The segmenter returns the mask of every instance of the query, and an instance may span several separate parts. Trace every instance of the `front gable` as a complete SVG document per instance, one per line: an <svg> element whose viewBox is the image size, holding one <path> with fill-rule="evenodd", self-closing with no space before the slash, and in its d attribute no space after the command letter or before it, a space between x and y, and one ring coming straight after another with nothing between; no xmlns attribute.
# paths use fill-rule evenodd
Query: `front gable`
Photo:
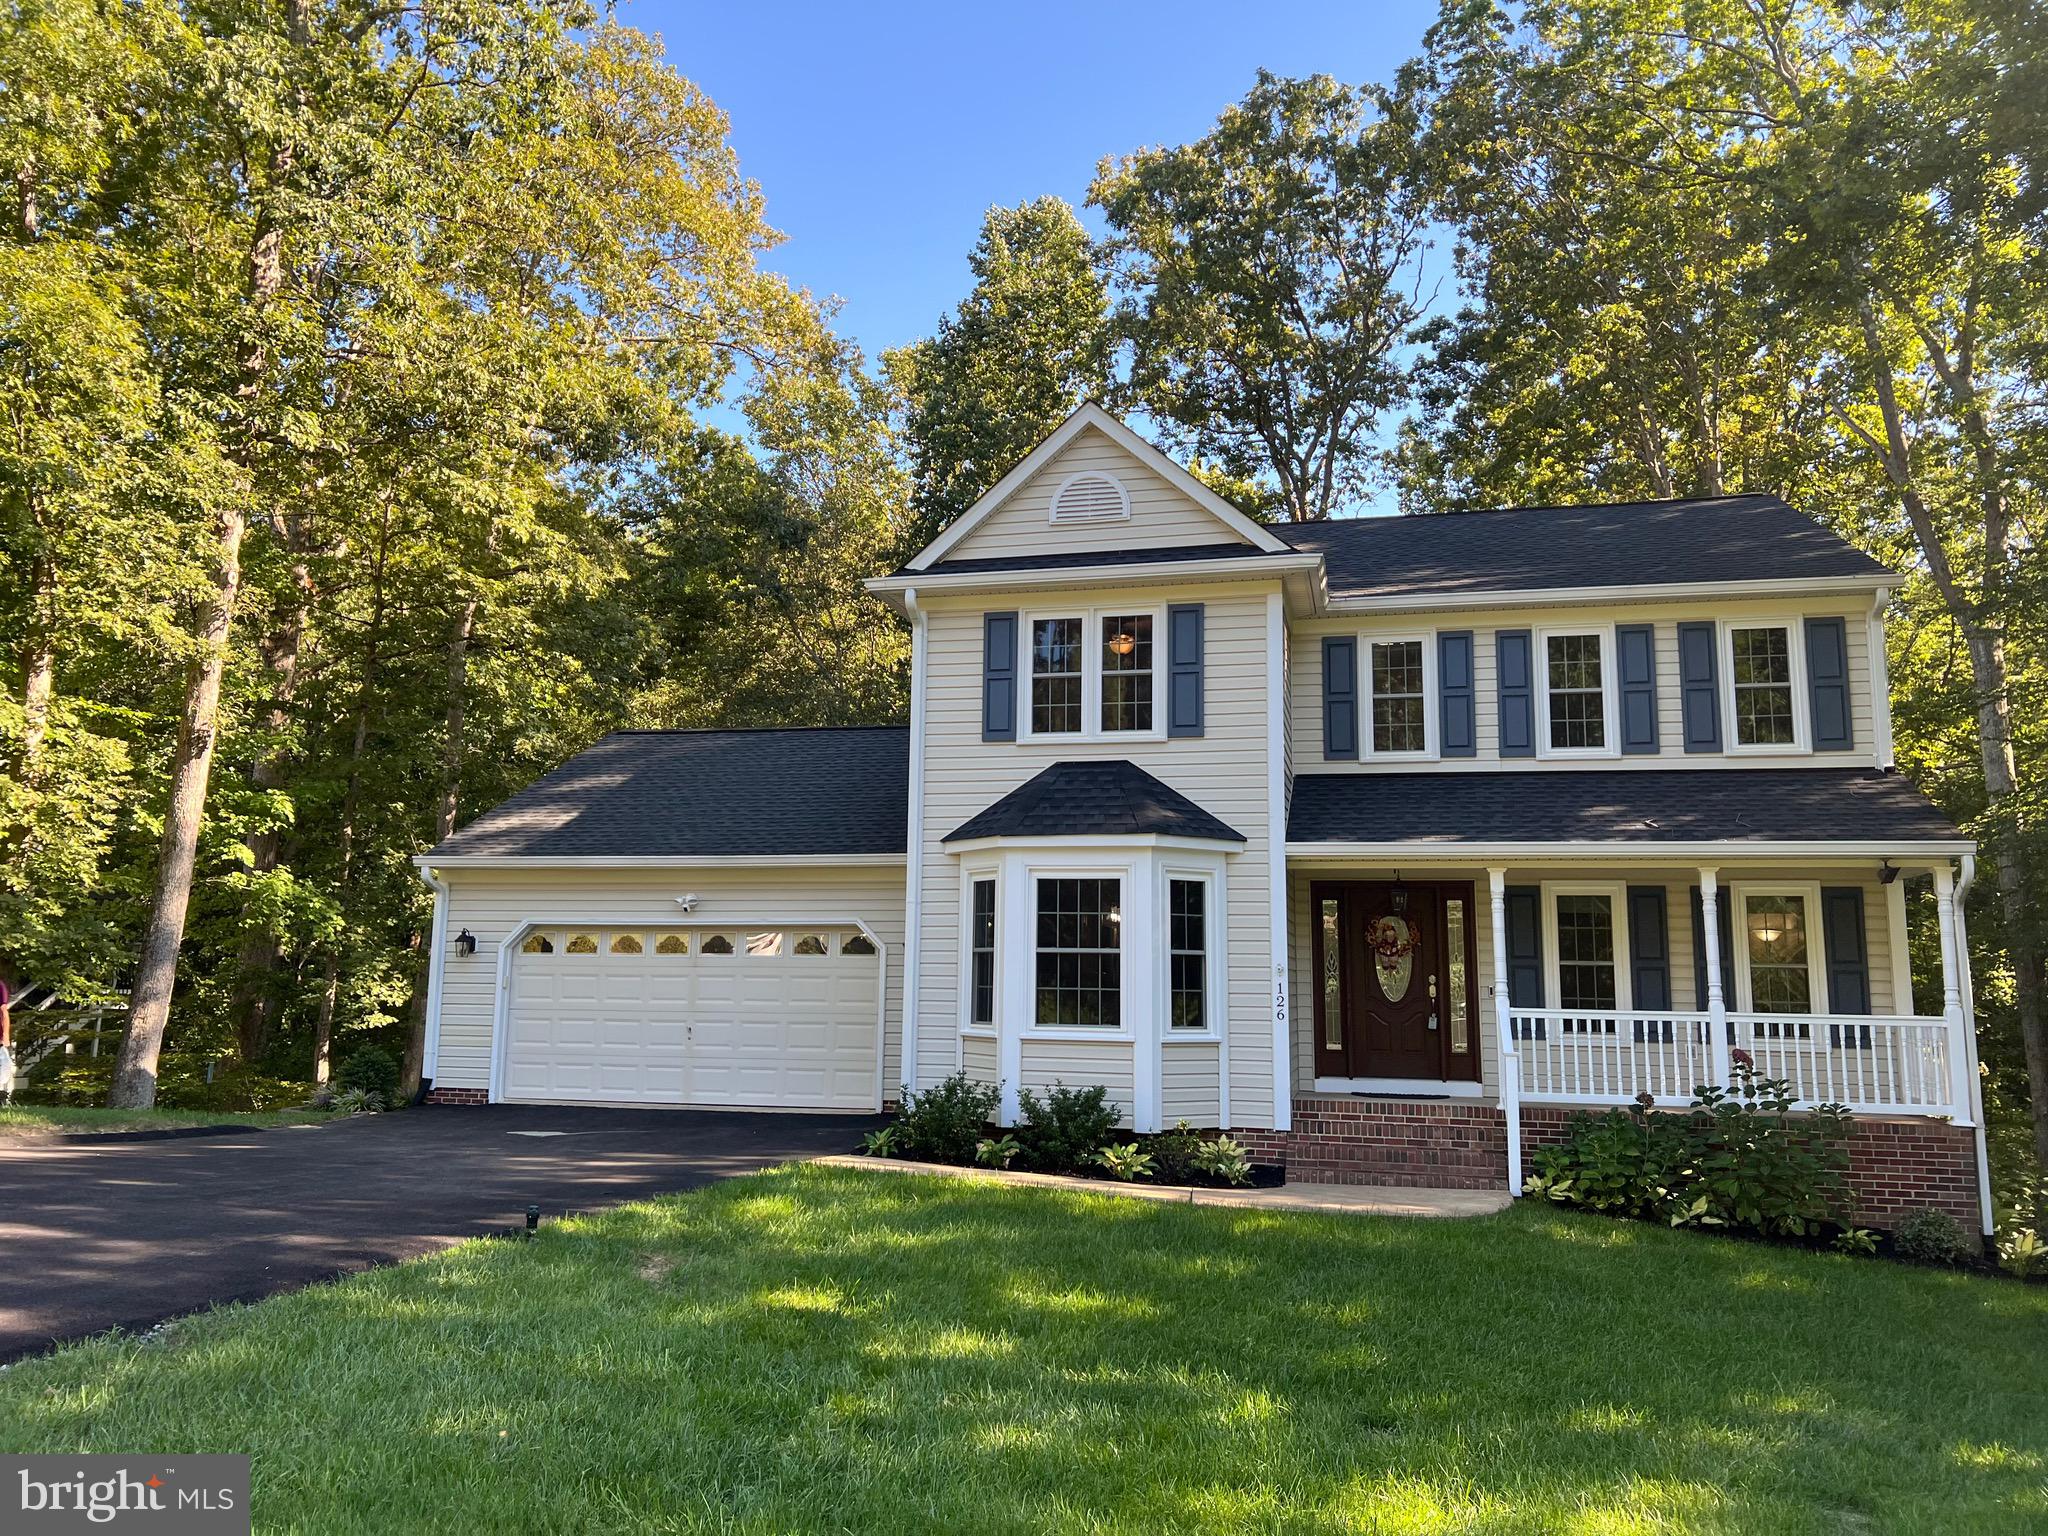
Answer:
<svg viewBox="0 0 2048 1536"><path fill-rule="evenodd" d="M995 487L909 563L912 569L927 570L942 562L1051 557L1145 549L1236 546L1248 553L1286 551L1288 545L1221 499L1164 454L1093 404L1081 407Z"/></svg>

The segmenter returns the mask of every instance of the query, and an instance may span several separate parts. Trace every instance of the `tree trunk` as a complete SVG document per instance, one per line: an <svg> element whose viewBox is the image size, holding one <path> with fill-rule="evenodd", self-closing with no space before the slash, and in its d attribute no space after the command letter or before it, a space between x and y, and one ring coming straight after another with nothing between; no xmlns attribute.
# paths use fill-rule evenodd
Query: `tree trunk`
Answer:
<svg viewBox="0 0 2048 1536"><path fill-rule="evenodd" d="M333 1025L338 995L338 959L330 953L325 962L323 987L315 1023L314 1058L314 1079L316 1086L324 1086L330 1081Z"/></svg>
<svg viewBox="0 0 2048 1536"><path fill-rule="evenodd" d="M189 667L170 773L171 787L129 1014L109 1098L112 1108L149 1108L155 1101L158 1065L174 987L216 741L220 693L241 579L241 550L248 515L239 486L215 519L213 584L197 634L198 652ZM235 396L246 423L236 450L241 469L253 477L262 435L252 420L272 362L261 329L268 310L283 288L283 228L267 208L259 213L246 259L250 330L237 351ZM287 141L272 148L268 167L273 188L289 179L296 161L292 145ZM303 44L310 28L309 0L291 0L290 22L293 41Z"/></svg>
<svg viewBox="0 0 2048 1536"><path fill-rule="evenodd" d="M201 652L190 665L171 768L171 792L160 843L151 901L128 1020L108 1103L115 1108L149 1108L155 1101L157 1071L195 868L198 842L215 746L219 698L240 575L239 557L246 519L238 502L221 511L216 521L214 587L198 637Z"/></svg>
<svg viewBox="0 0 2048 1536"><path fill-rule="evenodd" d="M50 610L54 602L55 575L47 558L37 556L32 565L28 640L24 650L23 720L19 771L24 782L33 785L38 778L54 693L55 652L54 647L55 624Z"/></svg>
<svg viewBox="0 0 2048 1536"><path fill-rule="evenodd" d="M452 835L458 814L466 719L467 659L478 608L477 598L471 597L460 611L448 647L447 676L448 698L445 717L441 788L430 847ZM429 983L434 956L431 926L421 948L422 959L411 1008L411 1022L403 1072L404 1090L408 1097L416 1092L423 1078Z"/></svg>
<svg viewBox="0 0 2048 1536"><path fill-rule="evenodd" d="M2014 982L2015 1008L2028 1072L2035 1156L2039 1168L2048 1172L2048 1017L2044 1017L2044 953L2036 918L2026 898L2025 838L2018 811L2018 782L2011 722L2011 691L2004 623L2013 555L2010 511L1988 426L1977 403L1965 346L1958 364L1923 332L1938 371L1962 413L1965 435L1973 439L1983 543L1982 592L1973 600L1950 560L1934 515L1915 481L1890 359L1884 348L1873 298L1864 298L1858 310L1885 436L1881 443L1867 438L1899 494L1932 580L1962 638L1970 661L1981 764L1994 827L1992 856Z"/></svg>

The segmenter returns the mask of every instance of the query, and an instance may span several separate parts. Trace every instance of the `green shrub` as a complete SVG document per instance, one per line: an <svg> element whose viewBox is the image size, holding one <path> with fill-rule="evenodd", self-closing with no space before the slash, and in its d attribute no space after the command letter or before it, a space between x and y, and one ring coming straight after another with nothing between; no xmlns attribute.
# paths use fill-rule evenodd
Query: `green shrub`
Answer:
<svg viewBox="0 0 2048 1536"><path fill-rule="evenodd" d="M1220 1134L1216 1138L1202 1142L1197 1149L1193 1161L1196 1172L1217 1183L1228 1185L1248 1185L1251 1181L1251 1163L1246 1149L1227 1134Z"/></svg>
<svg viewBox="0 0 2048 1536"><path fill-rule="evenodd" d="M384 1109L385 1104L381 1097L373 1091L359 1087L348 1087L340 1090L334 1095L332 1106L337 1114L345 1115L374 1114Z"/></svg>
<svg viewBox="0 0 2048 1536"><path fill-rule="evenodd" d="M976 1162L983 1166L996 1169L1007 1169L1022 1151L1022 1145L1015 1136L1007 1134L999 1137L982 1139L976 1146Z"/></svg>
<svg viewBox="0 0 2048 1536"><path fill-rule="evenodd" d="M399 1065L389 1052L378 1046L362 1046L353 1051L341 1063L333 1078L338 1096L354 1089L375 1095L385 1104L396 1103L399 1093Z"/></svg>
<svg viewBox="0 0 2048 1536"><path fill-rule="evenodd" d="M1949 1266L1961 1264L1972 1256L1973 1245L1964 1229L1954 1218L1939 1210L1923 1209L1909 1214L1898 1222L1893 1232L1893 1248L1900 1257L1921 1263Z"/></svg>
<svg viewBox="0 0 2048 1536"><path fill-rule="evenodd" d="M1153 1158L1135 1142L1124 1144L1112 1144L1101 1147L1092 1160L1108 1171L1113 1178L1127 1182L1150 1178L1154 1171Z"/></svg>
<svg viewBox="0 0 2048 1536"><path fill-rule="evenodd" d="M1737 1051L1731 1088L1701 1087L1688 1114L1654 1114L1646 1094L1632 1110L1573 1116L1564 1144L1535 1149L1526 1193L1610 1214L1660 1220L1674 1226L1731 1226L1782 1236L1816 1237L1825 1225L1838 1223L1848 1204L1846 1143L1854 1124L1846 1109L1827 1104L1794 1119L1789 1083L1760 1077L1746 1053Z"/></svg>
<svg viewBox="0 0 2048 1536"><path fill-rule="evenodd" d="M1851 1227L1840 1231L1833 1240L1833 1246L1837 1251L1858 1256L1875 1256L1878 1248L1876 1233L1863 1228Z"/></svg>
<svg viewBox="0 0 2048 1536"><path fill-rule="evenodd" d="M2033 1228L2017 1228L2000 1235L1997 1245L1998 1261L2001 1267L2018 1278L2027 1279L2037 1274L2048 1273L2048 1245Z"/></svg>
<svg viewBox="0 0 2048 1536"><path fill-rule="evenodd" d="M901 1089L902 1106L897 1124L903 1157L971 1166L974 1162L977 1146L1000 1101L999 1088L971 1080L965 1072L958 1072L920 1094L905 1086Z"/></svg>
<svg viewBox="0 0 2048 1536"><path fill-rule="evenodd" d="M864 1134L861 1143L861 1151L867 1155L882 1158L894 1157L897 1153L900 1136L899 1126L892 1124Z"/></svg>
<svg viewBox="0 0 2048 1536"><path fill-rule="evenodd" d="M1074 1173L1089 1164L1117 1126L1121 1107L1108 1102L1105 1088L1099 1085L1083 1089L1069 1089L1057 1082L1042 1100L1028 1089L1020 1092L1019 1103L1023 1124L1019 1134L1031 1167L1045 1172Z"/></svg>
<svg viewBox="0 0 2048 1536"><path fill-rule="evenodd" d="M1145 1149L1153 1159L1159 1183L1184 1184L1195 1182L1199 1174L1196 1161L1203 1143L1199 1135L1184 1118L1169 1130L1158 1134L1144 1142Z"/></svg>

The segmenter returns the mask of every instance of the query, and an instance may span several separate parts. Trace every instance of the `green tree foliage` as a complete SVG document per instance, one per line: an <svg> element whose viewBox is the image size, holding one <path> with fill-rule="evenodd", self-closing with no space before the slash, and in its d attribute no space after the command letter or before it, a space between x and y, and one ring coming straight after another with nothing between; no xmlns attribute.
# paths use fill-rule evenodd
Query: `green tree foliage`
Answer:
<svg viewBox="0 0 2048 1536"><path fill-rule="evenodd" d="M1428 165L1417 152L1417 104L1410 91L1346 86L1324 75L1290 80L1261 72L1253 89L1196 143L1103 161L1089 195L1112 230L1105 252L1120 298L1116 319L1131 356L1128 393L1170 440L1229 480L1256 483L1269 503L1290 519L1323 517L1344 509L1363 487L1374 460L1374 432L1408 393L1403 350L1421 316L1420 265L1430 206Z"/></svg>
<svg viewBox="0 0 2048 1536"><path fill-rule="evenodd" d="M1439 162L1453 168L1447 198L1475 302L1448 327L1430 373L1438 415L1406 445L1408 484L1425 505L1571 493L1575 465L1617 495L1769 488L1801 499L1873 550L1913 572L1895 645L1901 760L1979 835L1992 856L1996 899L1980 909L1981 993L1996 1065L2031 1079L2037 1160L2048 1167L2048 1019L2044 1019L2043 657L2041 565L2044 363L2048 358L2048 214L2039 156L2048 123L2048 23L2037 6L1995 1L1548 0L1509 10L1452 2L1428 47Z"/></svg>
<svg viewBox="0 0 2048 1536"><path fill-rule="evenodd" d="M801 679L769 655L758 666L835 718L889 718L900 699L900 642L848 573L895 549L906 502L883 399L810 302L762 268L776 237L727 143L725 117L645 39L575 0L422 9L306 0L19 0L0 9L0 146L15 187L0 248L0 640L12 662L0 715L0 966L77 1000L132 990L135 1008L118 1093L147 1102L163 1033L187 1060L234 1056L290 1076L323 1075L336 1040L355 1032L417 1033L427 898L409 863L471 807L500 798L653 701L665 641L641 616L652 569L701 586L712 556L659 542L634 516L671 465L689 461L704 406L744 398L756 445L728 445L737 477L773 484L777 497L719 507L731 534L727 571L759 576L758 549L779 539L775 605L713 614L717 637L750 616L804 663Z"/></svg>
<svg viewBox="0 0 2048 1536"><path fill-rule="evenodd" d="M917 518L911 548L921 547L978 499L1084 399L1108 396L1112 356L1108 298L1088 235L1067 203L1046 196L1013 208L991 208L969 261L975 287L932 337L884 356L889 381L901 393Z"/></svg>

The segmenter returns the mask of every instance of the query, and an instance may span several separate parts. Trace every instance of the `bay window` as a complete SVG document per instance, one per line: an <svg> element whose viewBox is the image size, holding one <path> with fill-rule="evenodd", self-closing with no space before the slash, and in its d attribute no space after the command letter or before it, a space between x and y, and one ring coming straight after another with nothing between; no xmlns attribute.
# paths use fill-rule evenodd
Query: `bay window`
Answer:
<svg viewBox="0 0 2048 1536"><path fill-rule="evenodd" d="M1037 880L1036 907L1035 1021L1039 1026L1116 1029L1121 1027L1121 881L1113 878L1041 878Z"/></svg>
<svg viewBox="0 0 2048 1536"><path fill-rule="evenodd" d="M1207 1005L1208 973L1207 880L1175 878L1168 880L1168 953L1169 985L1168 1028L1175 1030L1202 1030L1209 1027Z"/></svg>
<svg viewBox="0 0 2048 1536"><path fill-rule="evenodd" d="M970 949L969 1022L972 1026L990 1026L994 1021L996 919L996 882L993 876L976 878L971 883L969 938Z"/></svg>

